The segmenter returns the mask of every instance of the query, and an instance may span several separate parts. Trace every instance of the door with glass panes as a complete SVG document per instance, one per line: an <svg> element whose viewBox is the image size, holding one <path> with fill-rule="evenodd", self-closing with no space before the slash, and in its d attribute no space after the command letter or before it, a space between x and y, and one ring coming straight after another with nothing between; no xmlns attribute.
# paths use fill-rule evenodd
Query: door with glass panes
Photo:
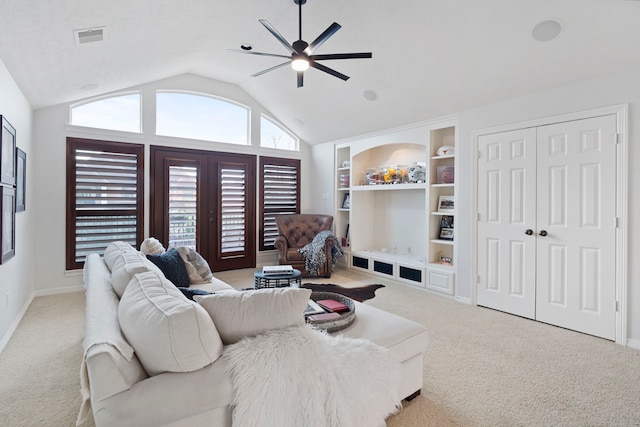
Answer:
<svg viewBox="0 0 640 427"><path fill-rule="evenodd" d="M196 249L209 263L213 271L220 271L241 268L255 267L255 184L255 156L248 155L151 146L150 235L156 237L167 247L187 246Z"/></svg>

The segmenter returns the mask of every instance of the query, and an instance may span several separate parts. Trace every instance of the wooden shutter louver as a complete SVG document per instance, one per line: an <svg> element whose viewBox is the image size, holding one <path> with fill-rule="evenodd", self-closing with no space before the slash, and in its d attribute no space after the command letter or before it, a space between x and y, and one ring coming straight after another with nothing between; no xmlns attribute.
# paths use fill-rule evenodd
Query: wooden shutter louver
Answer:
<svg viewBox="0 0 640 427"><path fill-rule="evenodd" d="M186 167L170 166L169 171L169 238L168 247L174 247L185 246L196 250L197 214L197 188L198 172L196 167Z"/></svg>
<svg viewBox="0 0 640 427"><path fill-rule="evenodd" d="M261 249L273 249L275 239L278 234L277 227L275 221L275 215L286 214L299 213L299 161L295 160L294 161L283 159L263 159L262 166L262 234Z"/></svg>
<svg viewBox="0 0 640 427"><path fill-rule="evenodd" d="M109 150L110 143L71 140L70 154L73 159L69 177L74 180L68 184L72 186L70 219L72 223L68 225L68 245L72 246L67 253L67 268L81 268L88 253L102 253L109 243L115 241L124 241L136 247L141 235L142 226L141 221L142 206L141 185L142 150L140 146L129 147L121 150ZM125 147L129 144L120 144Z"/></svg>
<svg viewBox="0 0 640 427"><path fill-rule="evenodd" d="M245 170L241 168L239 169L232 166L223 166L220 173L221 183L221 193L220 202L221 210L220 214L221 228L221 255L227 257L236 254L243 254L246 246L245 225L247 216L246 207L246 184L247 174Z"/></svg>

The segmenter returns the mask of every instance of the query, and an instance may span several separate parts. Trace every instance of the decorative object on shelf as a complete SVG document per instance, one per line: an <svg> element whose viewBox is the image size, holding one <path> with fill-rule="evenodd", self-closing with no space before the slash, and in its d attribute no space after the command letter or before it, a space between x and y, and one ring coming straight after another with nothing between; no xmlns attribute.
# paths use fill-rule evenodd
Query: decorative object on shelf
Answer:
<svg viewBox="0 0 640 427"><path fill-rule="evenodd" d="M372 52L327 54L313 55L313 52L342 27L336 21L332 24L310 44L302 39L302 5L306 3L306 0L294 0L294 3L298 5L298 17L299 39L291 44L265 19L258 20L286 49L289 52L290 56L260 52L254 52L249 49L245 48L241 50L229 49L232 52L280 58L287 58L286 62L274 66L254 74L250 77L256 77L271 71L290 64L293 69L297 72L297 88L303 87L303 75L306 70L312 67L345 81L350 77L317 62L323 60L364 59L372 58Z"/></svg>
<svg viewBox="0 0 640 427"><path fill-rule="evenodd" d="M352 163L348 160L346 160L342 162L342 168L350 168L351 164Z"/></svg>
<svg viewBox="0 0 640 427"><path fill-rule="evenodd" d="M455 180L455 170L454 166L437 166L437 172L436 176L437 180L437 184L453 184Z"/></svg>
<svg viewBox="0 0 640 427"><path fill-rule="evenodd" d="M409 168L408 173L408 180L413 183L422 183L426 181L426 177L425 168L422 164L416 163Z"/></svg>
<svg viewBox="0 0 640 427"><path fill-rule="evenodd" d="M341 174L339 177L339 187L342 188L348 188L350 185L350 176L347 174Z"/></svg>
<svg viewBox="0 0 640 427"><path fill-rule="evenodd" d="M438 211L441 212L454 212L455 210L455 197L453 196L448 196L444 195L446 196L439 196Z"/></svg>
<svg viewBox="0 0 640 427"><path fill-rule="evenodd" d="M455 147L446 145L447 146L442 146L437 149L437 155L440 156L445 156L454 155L455 153Z"/></svg>
<svg viewBox="0 0 640 427"><path fill-rule="evenodd" d="M26 207L26 153L17 147L16 166L16 212L20 212L25 211Z"/></svg>
<svg viewBox="0 0 640 427"><path fill-rule="evenodd" d="M454 217L449 215L442 215L440 223L440 228L439 239L444 240L453 240L454 236ZM442 259L444 257L441 257L441 261Z"/></svg>
<svg viewBox="0 0 640 427"><path fill-rule="evenodd" d="M375 185L380 184L384 182L381 171L378 170L378 168L368 168L365 173L365 181L367 185Z"/></svg>
<svg viewBox="0 0 640 427"><path fill-rule="evenodd" d="M350 201L350 193L345 193L343 198L342 207L344 209L349 209L351 204Z"/></svg>
<svg viewBox="0 0 640 427"><path fill-rule="evenodd" d="M451 257L444 256L440 256L440 264L449 266L453 265Z"/></svg>
<svg viewBox="0 0 640 427"><path fill-rule="evenodd" d="M389 184L394 183L394 182L396 178L396 170L394 167L388 166L383 169L383 181L385 184Z"/></svg>
<svg viewBox="0 0 640 427"><path fill-rule="evenodd" d="M0 200L0 245L1 249L0 256L0 265L11 259L15 254L15 189L11 186L1 185L2 193Z"/></svg>
<svg viewBox="0 0 640 427"><path fill-rule="evenodd" d="M8 121L5 116L0 115L1 130L0 137L0 183L11 186L15 185L16 175L16 130Z"/></svg>

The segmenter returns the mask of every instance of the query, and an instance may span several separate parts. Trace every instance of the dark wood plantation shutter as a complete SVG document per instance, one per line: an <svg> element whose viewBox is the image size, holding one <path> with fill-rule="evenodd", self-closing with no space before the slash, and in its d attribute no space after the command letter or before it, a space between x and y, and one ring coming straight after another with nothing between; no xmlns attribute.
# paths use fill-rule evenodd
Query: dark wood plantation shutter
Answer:
<svg viewBox="0 0 640 427"><path fill-rule="evenodd" d="M219 167L220 179L220 235L221 239L220 248L220 257L225 258L243 254L246 250L246 237L245 232L247 219L246 200L247 172L243 166L230 163L221 162Z"/></svg>
<svg viewBox="0 0 640 427"><path fill-rule="evenodd" d="M143 145L67 138L67 226L66 249L66 269L82 268L87 255L94 252L103 253L108 243L117 240L125 241L136 247L143 237Z"/></svg>
<svg viewBox="0 0 640 427"><path fill-rule="evenodd" d="M267 250L274 249L274 241L278 234L274 215L300 213L300 160L264 157L260 158L261 179L260 231L260 250Z"/></svg>

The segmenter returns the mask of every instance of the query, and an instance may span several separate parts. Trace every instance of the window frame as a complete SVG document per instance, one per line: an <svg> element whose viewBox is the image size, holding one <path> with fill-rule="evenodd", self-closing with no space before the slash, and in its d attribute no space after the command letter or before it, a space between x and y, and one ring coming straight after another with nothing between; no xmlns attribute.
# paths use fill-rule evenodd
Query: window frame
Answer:
<svg viewBox="0 0 640 427"><path fill-rule="evenodd" d="M136 155L136 207L135 211L136 223L136 243L141 243L144 237L144 145L110 141L86 139L82 138L67 137L66 152L66 239L65 262L66 270L82 269L84 265L84 261L76 261L76 238L77 226L76 221L78 212L76 208L76 171L77 165L75 153L79 150L95 150L113 153ZM113 210L111 212L103 210L98 211L85 210L82 214L99 216L122 215L123 210Z"/></svg>
<svg viewBox="0 0 640 427"><path fill-rule="evenodd" d="M286 213L296 214L300 214L301 172L301 159L261 156L259 164L259 186L260 190L259 211L259 251L276 250L275 245L265 245L265 221L268 214L265 209L265 166L282 166L295 167L297 172L296 183L296 209Z"/></svg>

